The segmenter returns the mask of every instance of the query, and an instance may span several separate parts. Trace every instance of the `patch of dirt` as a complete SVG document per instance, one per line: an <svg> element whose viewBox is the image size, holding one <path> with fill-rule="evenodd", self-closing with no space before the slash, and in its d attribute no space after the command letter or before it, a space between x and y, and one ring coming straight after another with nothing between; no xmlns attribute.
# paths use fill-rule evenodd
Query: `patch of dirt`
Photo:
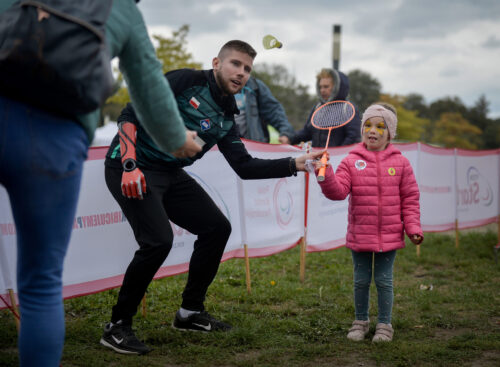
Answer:
<svg viewBox="0 0 500 367"><path fill-rule="evenodd" d="M332 357L328 358L316 358L308 362L301 363L301 367L328 367L332 366L353 367L377 367L376 362L366 360L362 357L351 356L349 359ZM242 361L257 361L261 353L257 350L253 350L255 351L250 351L236 354L235 356L237 360ZM288 362L284 358L281 363L286 366ZM221 367L226 367L224 366L218 366Z"/></svg>
<svg viewBox="0 0 500 367"><path fill-rule="evenodd" d="M500 366L500 350L492 350L494 351L489 351L483 352L481 356L477 359L470 363L465 363L464 366L471 367L496 367Z"/></svg>
<svg viewBox="0 0 500 367"><path fill-rule="evenodd" d="M257 360L261 353L257 350L251 350L251 351L239 353L235 354L235 358L239 361L246 361L253 360Z"/></svg>
<svg viewBox="0 0 500 367"><path fill-rule="evenodd" d="M492 325L500 328L500 317L494 317L490 319L489 322Z"/></svg>
<svg viewBox="0 0 500 367"><path fill-rule="evenodd" d="M470 328L458 328L456 329L436 329L435 333L434 338L442 340L448 340L454 337L462 335L468 333L472 333L476 332L474 329Z"/></svg>
<svg viewBox="0 0 500 367"><path fill-rule="evenodd" d="M323 359L316 359L310 364L305 365L302 367L323 367L332 366L353 367L377 367L377 363L375 361L361 360L348 360L337 358L332 358L330 359L327 358Z"/></svg>

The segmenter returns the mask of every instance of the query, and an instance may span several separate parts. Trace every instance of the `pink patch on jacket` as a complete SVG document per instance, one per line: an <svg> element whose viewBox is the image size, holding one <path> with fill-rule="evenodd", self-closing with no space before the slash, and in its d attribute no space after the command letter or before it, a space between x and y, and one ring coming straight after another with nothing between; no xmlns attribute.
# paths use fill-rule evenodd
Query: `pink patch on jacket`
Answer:
<svg viewBox="0 0 500 367"><path fill-rule="evenodd" d="M384 151L368 151L363 143L359 143L342 161L334 174L331 165L327 170L325 180L320 183L323 194L331 200L344 200L350 193L348 216L347 247L357 252L385 252L405 247L404 232L409 236L416 234L423 235L420 223L419 189L410 163L392 143Z"/></svg>

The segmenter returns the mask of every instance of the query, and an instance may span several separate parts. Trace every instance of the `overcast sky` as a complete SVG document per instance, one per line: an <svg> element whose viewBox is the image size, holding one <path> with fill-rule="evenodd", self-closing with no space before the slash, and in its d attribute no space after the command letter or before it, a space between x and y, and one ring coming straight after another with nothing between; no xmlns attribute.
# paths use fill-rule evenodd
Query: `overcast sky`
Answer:
<svg viewBox="0 0 500 367"><path fill-rule="evenodd" d="M446 96L457 96L470 108L483 93L490 103L490 118L500 118L500 0L342 0L225 0L211 1L189 0L142 0L139 5L151 34L159 34L170 37L172 32L184 24L190 25L187 48L195 61L202 63L204 68L211 68L211 61L223 44L230 39L241 39L251 44L258 52L255 62L284 65L299 83L310 86L309 92L313 93L315 75L322 67L332 67L332 24L342 25L340 70L346 73L356 68L365 71L381 82L383 93L400 94L417 93L423 95L427 103ZM283 43L283 49L265 50L262 45L262 37L271 33Z"/></svg>

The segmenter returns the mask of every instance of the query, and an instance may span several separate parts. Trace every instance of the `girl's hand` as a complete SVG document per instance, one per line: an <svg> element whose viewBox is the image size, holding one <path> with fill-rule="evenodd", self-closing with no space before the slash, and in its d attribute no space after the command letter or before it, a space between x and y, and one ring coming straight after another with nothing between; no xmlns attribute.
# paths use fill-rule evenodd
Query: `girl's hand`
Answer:
<svg viewBox="0 0 500 367"><path fill-rule="evenodd" d="M418 245L422 243L423 239L423 237L417 234L412 234L414 235L409 236L410 240L416 245Z"/></svg>
<svg viewBox="0 0 500 367"><path fill-rule="evenodd" d="M326 151L320 151L322 152L313 153L316 155L308 157L305 162L305 168L309 173L313 174L320 169L323 165L321 162L321 158L324 152L325 154L326 152L327 161L329 160L329 153ZM328 161L326 165L328 167L329 163Z"/></svg>
<svg viewBox="0 0 500 367"><path fill-rule="evenodd" d="M321 158L314 161L315 165L315 167L316 171L317 171L323 167L328 167L330 165L329 158L329 154L327 151L326 160L326 164L324 163L322 163Z"/></svg>
<svg viewBox="0 0 500 367"><path fill-rule="evenodd" d="M306 161L314 161L321 158L322 154L325 152L323 151L316 151L318 152L313 152L300 156L295 159L296 167L297 171L305 171L307 170L306 165Z"/></svg>

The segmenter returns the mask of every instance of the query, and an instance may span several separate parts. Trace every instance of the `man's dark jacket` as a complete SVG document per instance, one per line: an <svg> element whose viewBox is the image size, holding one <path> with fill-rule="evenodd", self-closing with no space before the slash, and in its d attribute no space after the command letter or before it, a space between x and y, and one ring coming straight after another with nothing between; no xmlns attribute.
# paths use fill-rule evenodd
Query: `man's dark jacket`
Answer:
<svg viewBox="0 0 500 367"><path fill-rule="evenodd" d="M294 174L293 167L290 163L290 158L274 159L258 159L250 156L238 135L234 118L234 114L239 112L233 95L224 96L216 83L213 70L206 70L180 69L169 72L165 75L175 96L182 117L187 129L196 131L198 135L205 143L201 152L191 158L185 158L179 159L167 153L163 153L156 145L138 120L130 103L125 107L118 119L118 123L123 122L131 122L137 126L137 141L136 146L137 164L141 169L165 171L190 165L202 156L216 144L223 155L235 172L243 179L253 179L285 177ZM118 133L113 140L106 156L105 164L111 167L121 168L121 160Z"/></svg>

